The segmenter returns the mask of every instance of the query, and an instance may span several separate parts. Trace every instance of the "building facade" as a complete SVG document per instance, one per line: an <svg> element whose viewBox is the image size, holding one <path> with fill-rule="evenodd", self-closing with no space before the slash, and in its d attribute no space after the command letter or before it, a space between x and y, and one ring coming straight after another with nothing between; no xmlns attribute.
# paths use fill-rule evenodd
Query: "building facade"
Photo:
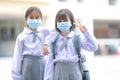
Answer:
<svg viewBox="0 0 120 80"><path fill-rule="evenodd" d="M22 31L25 26L24 20L24 16L26 9L30 6L37 6L42 10L43 14L43 21L42 26L45 27L52 29L51 28L51 27L54 28L54 19L57 11L62 8L68 8L73 12L76 19L79 18L82 24L85 24L90 31L91 32L95 35L99 43L100 49L95 52L95 56L96 55L120 54L118 48L120 44L119 40L120 36L120 14L119 16L120 1L118 0L50 0L52 1L48 0L0 0L0 56L9 56L13 55L14 46L15 44L15 40L18 34Z"/></svg>

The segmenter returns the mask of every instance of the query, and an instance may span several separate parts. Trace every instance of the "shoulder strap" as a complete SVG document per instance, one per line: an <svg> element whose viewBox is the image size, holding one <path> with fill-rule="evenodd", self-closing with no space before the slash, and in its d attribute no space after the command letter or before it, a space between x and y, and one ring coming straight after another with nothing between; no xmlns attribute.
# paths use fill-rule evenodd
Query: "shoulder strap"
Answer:
<svg viewBox="0 0 120 80"><path fill-rule="evenodd" d="M77 44L80 44L80 36L76 34L75 34L72 41L73 41L75 49L78 54L79 59L81 57L79 45ZM53 58L55 58L56 52L56 44L58 36L57 36L56 40L52 43L52 46Z"/></svg>
<svg viewBox="0 0 120 80"><path fill-rule="evenodd" d="M82 58L82 63L85 58L85 56L83 55L81 55L80 50L81 52L80 48L79 43L80 45L80 36L77 34L75 34L72 41L73 41L73 44L75 49L77 53L79 58ZM55 58L56 52L56 45L58 37L58 35L56 39L52 44L52 45L53 58Z"/></svg>
<svg viewBox="0 0 120 80"><path fill-rule="evenodd" d="M55 42L52 43L52 47L53 57L55 59L56 48L55 50L56 46L56 39Z"/></svg>
<svg viewBox="0 0 120 80"><path fill-rule="evenodd" d="M80 41L80 36L76 34L75 33L73 40L74 46L79 58L81 57L80 50L80 45L79 47Z"/></svg>
<svg viewBox="0 0 120 80"><path fill-rule="evenodd" d="M80 36L77 34L74 35L74 41L73 39L74 43L74 46L79 58L80 58L82 62L86 62L86 58L85 55L80 53L81 49L79 45L80 43Z"/></svg>
<svg viewBox="0 0 120 80"><path fill-rule="evenodd" d="M80 71L81 71L83 77L83 69L82 65L83 61L82 63L82 57L80 51L80 45L79 47L80 43L80 36L76 34L75 33L73 40L73 44L77 54L78 54L79 59L78 63L79 62Z"/></svg>
<svg viewBox="0 0 120 80"><path fill-rule="evenodd" d="M52 42L52 47L53 57L55 60L56 50L56 45L59 34L53 43Z"/></svg>

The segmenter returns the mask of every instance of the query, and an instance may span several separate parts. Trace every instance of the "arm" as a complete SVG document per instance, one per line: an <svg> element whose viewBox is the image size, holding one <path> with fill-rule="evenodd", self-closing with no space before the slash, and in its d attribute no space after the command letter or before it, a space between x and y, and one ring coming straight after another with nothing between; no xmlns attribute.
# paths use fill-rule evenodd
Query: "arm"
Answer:
<svg viewBox="0 0 120 80"><path fill-rule="evenodd" d="M82 34L85 36L85 39L81 40L80 44L81 42L80 47L82 48L89 51L93 51L97 50L98 46L96 38L95 39L94 35L91 34L87 31Z"/></svg>
<svg viewBox="0 0 120 80"><path fill-rule="evenodd" d="M51 32L47 29L43 29L42 32L44 36L44 38L48 36L50 33Z"/></svg>
<svg viewBox="0 0 120 80"><path fill-rule="evenodd" d="M13 58L12 69L12 74L13 80L21 80L21 66L23 57L22 54L22 42L21 44L18 37L16 40L16 42L14 52Z"/></svg>
<svg viewBox="0 0 120 80"><path fill-rule="evenodd" d="M80 47L84 49L89 51L93 51L97 50L98 46L97 41L94 35L90 34L87 29L86 26L83 26L81 25L79 20L77 20L78 22L78 24L75 23L74 25L78 27L85 37L85 39L83 40L81 40L80 45Z"/></svg>
<svg viewBox="0 0 120 80"><path fill-rule="evenodd" d="M45 44L49 45L50 44L55 41L59 33L55 30L51 30L53 31L50 31L50 33L45 39Z"/></svg>
<svg viewBox="0 0 120 80"><path fill-rule="evenodd" d="M52 53L49 54L48 53L45 66L44 79L45 80L53 80L54 70L53 55ZM50 50L50 52L51 52L51 51Z"/></svg>
<svg viewBox="0 0 120 80"><path fill-rule="evenodd" d="M43 50L43 54L46 55L49 53L48 48L51 43L55 41L59 33L57 31L53 30L52 30L49 35L45 38L45 41Z"/></svg>

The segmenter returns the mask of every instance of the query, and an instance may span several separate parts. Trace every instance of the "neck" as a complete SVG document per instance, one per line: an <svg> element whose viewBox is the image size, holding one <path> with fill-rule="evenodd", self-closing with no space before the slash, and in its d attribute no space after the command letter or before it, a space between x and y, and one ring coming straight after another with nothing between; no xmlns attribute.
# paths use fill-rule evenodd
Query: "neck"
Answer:
<svg viewBox="0 0 120 80"><path fill-rule="evenodd" d="M71 31L66 31L68 32L61 32L61 34L63 37L67 36L70 32Z"/></svg>
<svg viewBox="0 0 120 80"><path fill-rule="evenodd" d="M37 30L35 29L31 29L33 28L28 27L30 30L34 32L35 31Z"/></svg>

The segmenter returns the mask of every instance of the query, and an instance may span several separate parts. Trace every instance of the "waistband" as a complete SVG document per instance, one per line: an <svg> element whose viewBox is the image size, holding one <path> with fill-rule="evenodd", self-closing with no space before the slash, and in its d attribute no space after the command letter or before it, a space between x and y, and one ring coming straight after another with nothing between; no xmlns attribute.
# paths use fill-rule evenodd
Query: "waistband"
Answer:
<svg viewBox="0 0 120 80"><path fill-rule="evenodd" d="M33 59L44 59L44 56L40 56L32 55L24 55L24 58Z"/></svg>

